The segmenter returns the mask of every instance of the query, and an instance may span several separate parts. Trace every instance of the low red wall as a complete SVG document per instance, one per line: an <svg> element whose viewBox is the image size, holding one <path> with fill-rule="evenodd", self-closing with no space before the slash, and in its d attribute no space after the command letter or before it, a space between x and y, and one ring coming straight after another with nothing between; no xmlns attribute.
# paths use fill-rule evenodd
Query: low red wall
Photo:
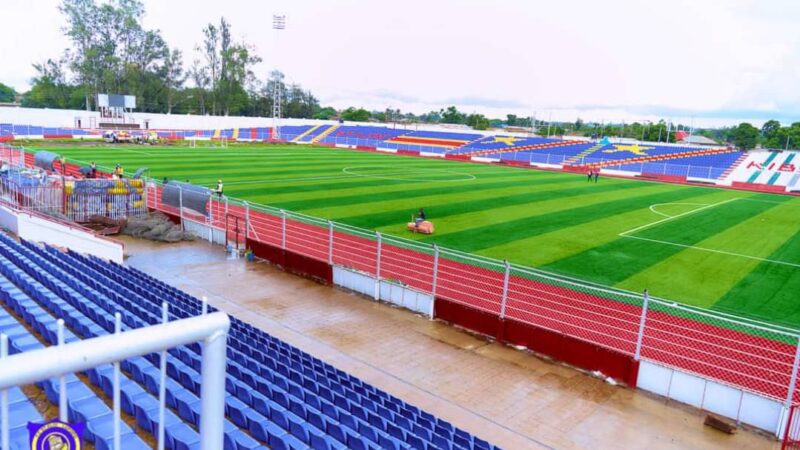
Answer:
<svg viewBox="0 0 800 450"><path fill-rule="evenodd" d="M496 338L500 342L523 346L533 351L588 371L598 371L605 375L624 382L630 386L635 388L639 364L628 355L559 333L510 319L502 320L494 314L476 309L438 297L435 301L434 317L482 334Z"/></svg>
<svg viewBox="0 0 800 450"><path fill-rule="evenodd" d="M502 340L510 344L523 346L535 352L549 356L559 361L590 371L598 371L605 375L625 382L632 387L636 387L636 377L638 373L638 362L634 361L630 356L589 343L566 335L513 320L507 319L500 322Z"/></svg>
<svg viewBox="0 0 800 450"><path fill-rule="evenodd" d="M497 333L500 328L499 319L495 314L478 310L437 296L434 303L434 317L441 320L452 323L476 332L486 335L497 337Z"/></svg>
<svg viewBox="0 0 800 450"><path fill-rule="evenodd" d="M247 238L246 243L247 248L251 249L256 257L262 258L282 267L289 272L328 284L332 284L333 280L333 271L331 265L325 262L289 251L284 250L278 247Z"/></svg>
<svg viewBox="0 0 800 450"><path fill-rule="evenodd" d="M420 151L406 150L399 150L395 153L402 155L408 155L415 156L419 156Z"/></svg>
<svg viewBox="0 0 800 450"><path fill-rule="evenodd" d="M643 178L663 181L672 182L682 183L687 181L686 177L684 176L669 175L649 173L642 173L640 178Z"/></svg>
<svg viewBox="0 0 800 450"><path fill-rule="evenodd" d="M572 173L579 173L584 174L588 173L588 169L585 167L577 166L563 165L562 167L562 171Z"/></svg>
<svg viewBox="0 0 800 450"><path fill-rule="evenodd" d="M446 154L444 159L453 160L470 161L472 156L468 155L448 154Z"/></svg>
<svg viewBox="0 0 800 450"><path fill-rule="evenodd" d="M753 191L761 192L774 193L786 193L786 186L767 185L743 182L733 182L731 187Z"/></svg>
<svg viewBox="0 0 800 450"><path fill-rule="evenodd" d="M376 147L370 146L356 146L356 149L361 150L375 151L376 149Z"/></svg>
<svg viewBox="0 0 800 450"><path fill-rule="evenodd" d="M526 161L506 160L501 160L501 164L519 167L530 167L530 162Z"/></svg>

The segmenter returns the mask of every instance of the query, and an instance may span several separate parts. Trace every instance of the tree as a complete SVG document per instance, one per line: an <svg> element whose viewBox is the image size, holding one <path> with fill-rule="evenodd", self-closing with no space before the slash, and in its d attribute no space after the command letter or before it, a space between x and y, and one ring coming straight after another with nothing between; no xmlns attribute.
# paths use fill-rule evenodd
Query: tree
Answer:
<svg viewBox="0 0 800 450"><path fill-rule="evenodd" d="M479 130L485 130L489 128L490 122L486 117L481 114L474 113L467 116L465 122L466 124L474 129Z"/></svg>
<svg viewBox="0 0 800 450"><path fill-rule="evenodd" d="M775 137L781 128L780 122L776 120L770 120L765 122L761 129L761 135L766 139L771 139Z"/></svg>
<svg viewBox="0 0 800 450"><path fill-rule="evenodd" d="M759 134L759 129L748 123L740 123L739 125L731 130L731 141L736 147L743 150L747 150L755 148Z"/></svg>
<svg viewBox="0 0 800 450"><path fill-rule="evenodd" d="M330 107L325 107L316 111L313 117L314 119L325 120L329 120L335 118L337 114L337 112L334 108Z"/></svg>
<svg viewBox="0 0 800 450"><path fill-rule="evenodd" d="M450 106L445 109L440 111L441 121L442 123L451 124L463 124L466 122L466 118L465 114L461 113L455 106Z"/></svg>
<svg viewBox="0 0 800 450"><path fill-rule="evenodd" d="M369 120L370 114L366 109L360 108L350 107L341 112L340 118L343 120L357 122L366 122Z"/></svg>
<svg viewBox="0 0 800 450"><path fill-rule="evenodd" d="M511 126L516 126L517 124L517 116L513 114L507 114L507 116L506 125Z"/></svg>
<svg viewBox="0 0 800 450"><path fill-rule="evenodd" d="M10 103L16 101L16 91L12 88L0 82L0 102L5 103Z"/></svg>
<svg viewBox="0 0 800 450"><path fill-rule="evenodd" d="M174 104L175 93L180 89L189 75L184 74L182 52L178 48L170 51L165 61L163 69L164 91L165 89L167 100L167 114L171 114Z"/></svg>

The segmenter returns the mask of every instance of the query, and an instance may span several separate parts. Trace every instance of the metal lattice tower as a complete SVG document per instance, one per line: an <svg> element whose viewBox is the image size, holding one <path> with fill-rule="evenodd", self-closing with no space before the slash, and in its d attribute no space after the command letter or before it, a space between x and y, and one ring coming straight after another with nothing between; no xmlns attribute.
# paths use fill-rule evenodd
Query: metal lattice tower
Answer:
<svg viewBox="0 0 800 450"><path fill-rule="evenodd" d="M273 86L272 99L273 97L273 107L272 111L273 123L273 140L279 140L281 139L279 122L282 115L281 106L281 81L277 79ZM273 29L276 30L276 48L277 46L277 36L280 31L285 29L286 24L285 19L285 15L273 15Z"/></svg>

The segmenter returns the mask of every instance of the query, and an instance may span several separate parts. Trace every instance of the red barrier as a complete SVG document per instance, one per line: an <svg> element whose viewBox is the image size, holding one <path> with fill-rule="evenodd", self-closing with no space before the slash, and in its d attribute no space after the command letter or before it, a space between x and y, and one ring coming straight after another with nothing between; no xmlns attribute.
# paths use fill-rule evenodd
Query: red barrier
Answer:
<svg viewBox="0 0 800 450"><path fill-rule="evenodd" d="M667 175L663 174L649 173L644 172L639 176L642 178L663 181L668 182L683 183L687 181L686 176Z"/></svg>
<svg viewBox="0 0 800 450"><path fill-rule="evenodd" d="M784 186L769 185L752 183L742 182L733 182L731 187L747 190L759 192L774 193L786 193L786 187Z"/></svg>

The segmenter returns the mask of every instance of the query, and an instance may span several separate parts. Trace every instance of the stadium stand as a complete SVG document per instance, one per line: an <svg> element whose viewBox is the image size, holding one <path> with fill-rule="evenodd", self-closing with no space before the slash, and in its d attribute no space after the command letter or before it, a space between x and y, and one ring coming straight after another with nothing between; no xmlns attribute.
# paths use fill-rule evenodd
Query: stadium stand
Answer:
<svg viewBox="0 0 800 450"><path fill-rule="evenodd" d="M376 147L380 145L382 141L386 141L401 135L407 133L407 130L383 127L361 126L340 126L332 132L320 139L318 143L329 144L338 144L371 146Z"/></svg>
<svg viewBox="0 0 800 450"><path fill-rule="evenodd" d="M451 149L459 148L483 137L482 135L470 133L447 132L437 131L415 131L397 136L385 141L381 146L392 149L405 150L414 150L438 153L443 153Z"/></svg>
<svg viewBox="0 0 800 450"><path fill-rule="evenodd" d="M265 448L280 449L492 449L496 447L319 360L233 317L228 343L225 450ZM172 318L184 318L202 314L202 302L139 271L91 257L17 241L0 232L0 299L17 317L0 307L0 329L10 335L12 352L23 352L56 343L56 316L65 319L67 342L114 332L113 313L120 311L124 330L160 323L161 302L168 301ZM170 449L198 448L201 345L194 344L170 350L167 357L166 416L166 447ZM153 436L158 428L159 355L153 354L122 361L121 389L122 410ZM80 378L70 374L68 388L69 420L87 423L85 438L99 449L109 449L113 430L111 410ZM88 381L108 397L112 395L112 366L106 365L88 371ZM123 422L122 429L126 449L150 448ZM51 402L58 404L58 380L39 383ZM32 419L41 420L22 398L13 407ZM16 322L20 317L44 342ZM19 427L12 425L17 437Z"/></svg>

